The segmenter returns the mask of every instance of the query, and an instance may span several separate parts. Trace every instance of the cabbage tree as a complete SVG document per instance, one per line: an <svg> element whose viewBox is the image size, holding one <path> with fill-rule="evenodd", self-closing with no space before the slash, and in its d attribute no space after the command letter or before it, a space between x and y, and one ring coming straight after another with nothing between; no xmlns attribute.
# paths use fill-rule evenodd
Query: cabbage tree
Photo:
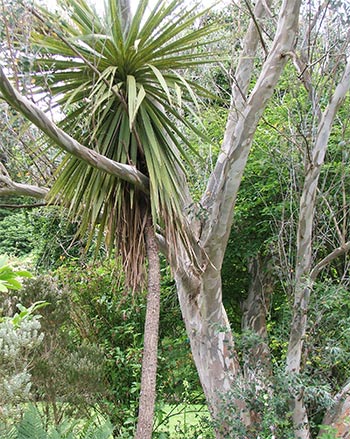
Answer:
<svg viewBox="0 0 350 439"><path fill-rule="evenodd" d="M62 20L47 11L33 12L40 24L31 37L39 54L34 65L35 90L41 92L47 86L52 97L64 114L61 127L90 149L120 164L132 166L146 177L146 187L140 188L128 182L90 166L70 154L65 155L58 169L50 195L68 207L71 216L80 221L80 233L93 237L97 230L98 244L103 238L110 249L116 248L121 255L125 266L127 285L135 290L142 285L146 253L148 261L148 293L144 340L144 353L141 383L141 391L137 437L151 437L156 378L159 305L159 269L158 246L155 236L154 224L163 230L166 241L177 247L179 238L193 258L187 223L184 216L184 162L188 161L186 153L192 147L183 129L198 131L185 115L195 116L196 96L211 96L208 92L196 82L185 78L183 74L188 69L208 61L207 53L201 50L200 40L212 31L212 27L196 28L195 23L199 16L178 1L167 2L159 1L151 12L147 14L148 0L142 0L132 18L125 3L108 0L104 16L100 17L85 0L70 0L59 3L67 18Z"/></svg>

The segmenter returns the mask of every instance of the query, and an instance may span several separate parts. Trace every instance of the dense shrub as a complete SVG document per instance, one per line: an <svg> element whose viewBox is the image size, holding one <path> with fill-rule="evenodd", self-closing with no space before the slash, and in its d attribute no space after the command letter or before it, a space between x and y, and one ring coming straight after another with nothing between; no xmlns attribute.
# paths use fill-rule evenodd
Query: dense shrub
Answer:
<svg viewBox="0 0 350 439"><path fill-rule="evenodd" d="M49 304L41 311L42 316L41 323L45 337L32 362L32 390L36 400L39 401L44 410L47 420L57 424L61 423L65 415L79 417L89 415L91 409L104 392L105 385L103 371L104 360L101 350L96 344L80 338L71 319L72 314L71 303L68 292L60 290L55 282L50 276L38 276L37 278L28 280L19 294L19 298L23 304L29 304L40 298L44 300Z"/></svg>
<svg viewBox="0 0 350 439"><path fill-rule="evenodd" d="M7 216L0 221L0 234L1 238L0 243L0 253L6 253L15 256L22 256L26 255L32 251L34 247L33 234L33 226L27 214L20 212L15 213Z"/></svg>
<svg viewBox="0 0 350 439"><path fill-rule="evenodd" d="M47 304L43 302L33 303L28 309L20 303L12 308L17 309L10 315L6 315L0 318L0 422L5 424L12 420L16 419L21 413L22 407L20 405L29 400L31 393L31 363L34 357L34 352L43 339L39 320L39 316L35 314L38 309ZM10 291L19 291L21 288L20 277L29 276L28 272L13 269L8 263L8 258L5 256L0 256L0 293L3 300ZM7 311L11 310L13 304L9 301L1 301L7 305Z"/></svg>

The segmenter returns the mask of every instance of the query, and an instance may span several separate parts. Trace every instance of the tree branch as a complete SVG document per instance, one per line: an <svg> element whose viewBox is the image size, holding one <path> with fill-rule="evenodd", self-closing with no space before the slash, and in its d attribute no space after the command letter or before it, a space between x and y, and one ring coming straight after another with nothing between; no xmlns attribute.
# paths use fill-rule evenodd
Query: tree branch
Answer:
<svg viewBox="0 0 350 439"><path fill-rule="evenodd" d="M335 259L349 252L350 248L350 240L343 245L335 249L323 259L315 265L315 267L311 270L310 275L311 281L315 281L321 270Z"/></svg>
<svg viewBox="0 0 350 439"><path fill-rule="evenodd" d="M285 0L281 8L276 32L270 52L262 68L261 73L249 97L239 108L240 114L231 108L221 151L215 169L211 176L201 203L208 212L208 219L204 227L201 240L212 262L217 268L221 266L232 223L233 211L243 173L256 129L263 113L287 62L286 53L294 49L298 27L298 20L301 0Z"/></svg>
<svg viewBox="0 0 350 439"><path fill-rule="evenodd" d="M245 3L248 9L250 15L253 21L259 36L260 41L264 51L266 58L268 55L268 50L262 35L258 21L258 20L253 11L249 2L250 1L245 0Z"/></svg>
<svg viewBox="0 0 350 439"><path fill-rule="evenodd" d="M45 203L24 204L0 204L0 209L30 209L34 208L43 207L47 206L47 203L43 202Z"/></svg>
<svg viewBox="0 0 350 439"><path fill-rule="evenodd" d="M336 216L333 209L332 208L325 195L321 193L321 192L317 187L317 191L320 195L326 206L330 212L334 225L339 241L340 244L343 245L345 244L345 233L342 233L339 227Z"/></svg>
<svg viewBox="0 0 350 439"><path fill-rule="evenodd" d="M27 184L23 184L17 183L11 180L8 175L0 175L0 196L12 196L10 195L26 196L41 199L45 198L49 191L47 188L43 188Z"/></svg>
<svg viewBox="0 0 350 439"><path fill-rule="evenodd" d="M22 96L16 91L10 83L0 66L0 90L5 101L28 119L42 131L62 149L85 162L91 166L128 182L147 194L149 193L149 182L148 178L133 166L116 162L82 145L62 130L49 119L42 110Z"/></svg>

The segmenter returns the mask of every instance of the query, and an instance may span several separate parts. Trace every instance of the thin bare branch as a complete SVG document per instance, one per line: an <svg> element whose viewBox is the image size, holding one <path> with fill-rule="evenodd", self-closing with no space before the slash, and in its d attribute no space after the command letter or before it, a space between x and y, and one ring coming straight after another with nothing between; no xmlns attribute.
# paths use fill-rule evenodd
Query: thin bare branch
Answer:
<svg viewBox="0 0 350 439"><path fill-rule="evenodd" d="M0 208L3 209L29 209L43 207L47 206L47 203L36 203L32 204L0 204Z"/></svg>
<svg viewBox="0 0 350 439"><path fill-rule="evenodd" d="M338 237L340 244L343 245L345 244L345 236L341 231L338 224L335 213L327 199L318 189L318 192L325 203L331 215Z"/></svg>

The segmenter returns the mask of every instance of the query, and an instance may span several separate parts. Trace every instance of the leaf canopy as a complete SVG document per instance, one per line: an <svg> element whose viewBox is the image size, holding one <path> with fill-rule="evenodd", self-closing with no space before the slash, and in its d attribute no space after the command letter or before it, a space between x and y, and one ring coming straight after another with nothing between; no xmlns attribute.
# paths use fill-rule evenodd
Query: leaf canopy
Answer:
<svg viewBox="0 0 350 439"><path fill-rule="evenodd" d="M195 13L195 7L187 11L183 1L159 1L148 14L148 0L141 0L127 27L124 22L116 0L108 0L104 16L100 17L85 0L61 0L60 5L64 12L60 17L41 9L45 23L50 23L46 30L41 24L32 35L35 46L41 50L35 64L35 83L39 92L46 86L66 115L60 125L84 144L115 161L133 165L150 179L150 193L149 198L127 183L90 167L70 155L65 156L58 171L51 195L65 201L68 205L72 216L81 218L80 232L90 231L90 240L97 226L99 243L105 237L111 249L115 244L121 250L133 286L139 284L144 253L143 232L148 211L152 211L153 221L164 229L168 242L178 230L183 239L189 242L184 221L184 164L187 148L192 149L182 127L203 135L186 116L195 114L196 99L215 97L196 81L183 77L187 70L200 64L215 61L204 49L203 38L214 31L215 25L199 28L195 25L199 17L206 12Z"/></svg>

